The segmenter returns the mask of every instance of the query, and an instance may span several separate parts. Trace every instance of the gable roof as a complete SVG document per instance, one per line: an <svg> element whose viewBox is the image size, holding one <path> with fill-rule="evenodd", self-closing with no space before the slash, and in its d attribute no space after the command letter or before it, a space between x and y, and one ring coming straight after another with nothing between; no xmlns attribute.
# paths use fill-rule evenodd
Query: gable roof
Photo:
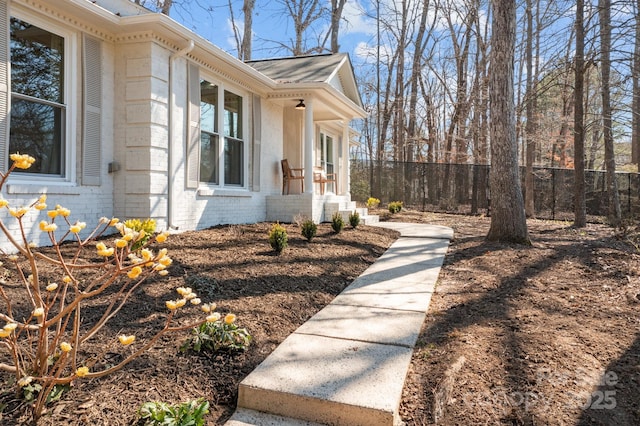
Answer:
<svg viewBox="0 0 640 426"><path fill-rule="evenodd" d="M246 61L247 64L278 83L282 85L301 83L325 83L329 84L345 95L358 106L363 107L348 53L336 53L334 54L327 54L304 56L267 59Z"/></svg>

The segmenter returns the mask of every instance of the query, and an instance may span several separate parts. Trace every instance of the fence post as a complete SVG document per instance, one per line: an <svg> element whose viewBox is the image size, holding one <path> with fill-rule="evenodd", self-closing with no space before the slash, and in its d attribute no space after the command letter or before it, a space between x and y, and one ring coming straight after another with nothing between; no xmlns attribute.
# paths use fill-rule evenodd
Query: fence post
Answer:
<svg viewBox="0 0 640 426"><path fill-rule="evenodd" d="M555 168L552 168L552 220L555 220L555 216L556 196L556 179Z"/></svg>

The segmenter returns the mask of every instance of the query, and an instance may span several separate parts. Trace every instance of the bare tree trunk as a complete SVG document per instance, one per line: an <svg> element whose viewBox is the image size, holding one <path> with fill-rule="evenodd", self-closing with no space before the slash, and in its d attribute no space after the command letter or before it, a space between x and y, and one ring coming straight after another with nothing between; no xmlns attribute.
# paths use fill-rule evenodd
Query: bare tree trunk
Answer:
<svg viewBox="0 0 640 426"><path fill-rule="evenodd" d="M519 175L518 158L518 150L515 130L514 85L513 81L516 15L516 3L511 0L493 0L492 43L490 65L490 101L491 171L490 176L491 204L491 224L486 239L530 244Z"/></svg>
<svg viewBox="0 0 640 426"><path fill-rule="evenodd" d="M631 139L632 151L632 162L637 165L638 170L640 173L640 0L637 0L635 6L635 42L632 67L633 95L632 108L632 135Z"/></svg>
<svg viewBox="0 0 640 426"><path fill-rule="evenodd" d="M241 44L240 55L239 59L246 61L251 60L252 50L252 35L253 12L255 5L255 0L244 0L243 6L244 22L244 27L242 43Z"/></svg>
<svg viewBox="0 0 640 426"><path fill-rule="evenodd" d="M575 176L574 199L575 227L586 227L585 173L584 166L585 161L584 144L584 52L584 0L576 0L576 16L575 20L576 36L575 48L574 117L574 170Z"/></svg>
<svg viewBox="0 0 640 426"><path fill-rule="evenodd" d="M534 192L533 167L535 151L535 140L537 128L536 121L536 112L537 94L534 90L533 61L533 13L531 0L527 0L526 5L527 30L526 47L526 67L527 71L526 82L526 123L525 132L526 148L525 163L526 167L525 176L525 210L527 217L535 217Z"/></svg>
<svg viewBox="0 0 640 426"><path fill-rule="evenodd" d="M611 38L611 26L610 15L611 4L610 0L599 0L600 32L601 56L602 92L602 102L603 124L605 151L605 158L607 182L608 204L608 218L612 226L618 227L621 222L621 213L619 199L617 182L615 174L616 169L612 127L612 117L610 91L610 72L611 64L610 60Z"/></svg>
<svg viewBox="0 0 640 426"><path fill-rule="evenodd" d="M331 37L331 53L338 53L340 48L339 43L339 35L340 23L345 3L346 5L346 0L331 0L331 25L330 29Z"/></svg>

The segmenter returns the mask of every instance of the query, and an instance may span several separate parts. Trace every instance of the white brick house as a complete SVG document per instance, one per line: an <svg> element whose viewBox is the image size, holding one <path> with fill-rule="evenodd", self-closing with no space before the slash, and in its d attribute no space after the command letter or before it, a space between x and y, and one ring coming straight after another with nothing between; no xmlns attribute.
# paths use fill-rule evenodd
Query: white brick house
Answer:
<svg viewBox="0 0 640 426"><path fill-rule="evenodd" d="M127 0L0 0L0 77L0 169L7 170L10 152L28 153L38 159L32 169L11 174L2 194L13 205L28 205L42 193L48 194L48 202L72 209L72 217L93 224L101 217L154 218L160 229L187 230L200 229L219 224L248 223L266 220L290 221L296 213L324 221L326 202L349 202L348 152L350 120L365 116L347 54L241 62L166 16L152 13ZM300 194L299 185L292 185L292 195L283 196L280 161L286 157L293 166L305 168L305 193ZM314 166L336 174L337 182L322 196L311 179ZM24 220L31 226L35 242L46 242L37 230L38 217L34 214ZM10 228L13 220L3 208L0 216ZM303 111L294 108L302 99L306 107Z"/></svg>

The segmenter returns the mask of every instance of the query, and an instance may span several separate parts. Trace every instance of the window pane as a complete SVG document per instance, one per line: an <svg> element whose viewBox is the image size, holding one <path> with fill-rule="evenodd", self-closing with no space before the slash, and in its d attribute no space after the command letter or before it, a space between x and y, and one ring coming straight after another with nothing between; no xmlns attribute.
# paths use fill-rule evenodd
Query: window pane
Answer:
<svg viewBox="0 0 640 426"><path fill-rule="evenodd" d="M218 133L217 113L218 93L218 87L214 84L203 80L201 83L201 130L211 133Z"/></svg>
<svg viewBox="0 0 640 426"><path fill-rule="evenodd" d="M15 18L11 18L10 30L11 34L11 78L12 92L30 96L36 98L58 103L64 103L63 77L64 73L64 38Z"/></svg>
<svg viewBox="0 0 640 426"><path fill-rule="evenodd" d="M243 186L243 142L239 140L229 138L225 138L225 185L236 185Z"/></svg>
<svg viewBox="0 0 640 426"><path fill-rule="evenodd" d="M64 112L62 108L22 99L12 98L10 138L9 149L11 153L29 154L37 160L28 170L15 169L16 173L20 171L31 173L53 174L62 175L62 162L63 158L62 143Z"/></svg>
<svg viewBox="0 0 640 426"><path fill-rule="evenodd" d="M202 132L201 137L200 173L200 181L203 182L218 184L218 136L204 132Z"/></svg>
<svg viewBox="0 0 640 426"><path fill-rule="evenodd" d="M227 91L224 91L224 131L226 136L238 139L242 139L242 97Z"/></svg>

